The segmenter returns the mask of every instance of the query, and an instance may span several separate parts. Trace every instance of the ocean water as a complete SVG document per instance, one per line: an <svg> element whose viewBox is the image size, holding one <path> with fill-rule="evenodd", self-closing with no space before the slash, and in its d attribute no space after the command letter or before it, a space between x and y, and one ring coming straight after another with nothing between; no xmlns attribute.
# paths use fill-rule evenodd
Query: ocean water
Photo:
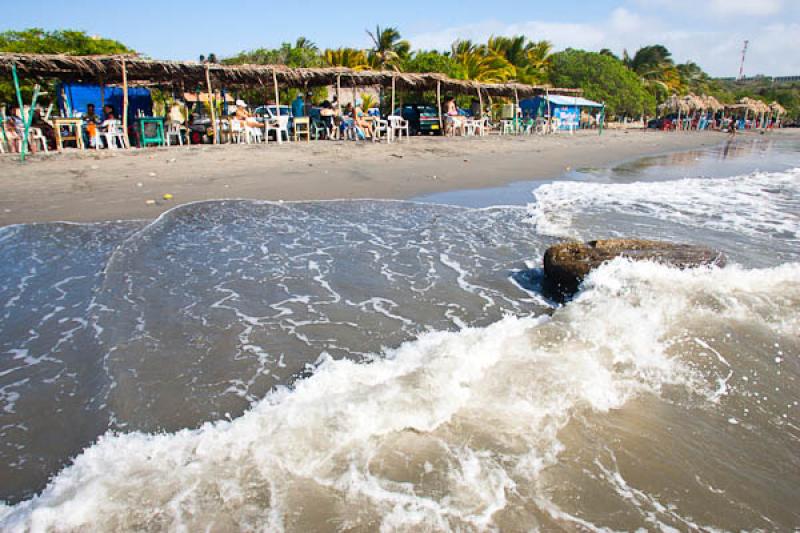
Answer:
<svg viewBox="0 0 800 533"><path fill-rule="evenodd" d="M423 202L369 201L276 203L248 201L213 201L179 206L152 222L17 225L0 229L0 495L0 530L355 531L708 530L793 530L800 525L800 166L796 144L759 142L695 153L682 165L664 158L571 174L564 179L527 187L523 201L503 202L503 191L483 191L484 201L518 205L479 208ZM541 294L541 257L547 246L564 238L597 238L622 235L713 245L729 256L729 267L679 271L660 265L616 260L591 273L577 297L560 306ZM461 196L434 200L471 204Z"/></svg>

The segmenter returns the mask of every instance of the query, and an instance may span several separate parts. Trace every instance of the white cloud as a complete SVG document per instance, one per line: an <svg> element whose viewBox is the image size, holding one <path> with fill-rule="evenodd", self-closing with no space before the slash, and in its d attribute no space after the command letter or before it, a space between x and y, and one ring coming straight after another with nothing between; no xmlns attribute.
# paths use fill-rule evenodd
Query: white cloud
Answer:
<svg viewBox="0 0 800 533"><path fill-rule="evenodd" d="M783 0L711 0L710 4L710 8L715 14L731 16L768 16L777 14L783 9Z"/></svg>
<svg viewBox="0 0 800 533"><path fill-rule="evenodd" d="M648 10L668 10L675 13L684 14L700 14L719 17L725 17L756 16L763 17L776 15L784 9L784 0L632 0L632 3L641 8Z"/></svg>
<svg viewBox="0 0 800 533"><path fill-rule="evenodd" d="M693 25L687 24L683 18L656 16L650 11L643 15L627 8L619 7L611 12L607 19L591 23L552 22L539 20L504 23L497 20L489 20L463 26L457 26L410 36L411 41L417 49L448 49L455 39L470 39L483 43L491 35L510 35L523 34L534 40L546 39L552 42L556 50L572 47L596 51L606 47L620 54L624 48L632 52L642 46L657 43L668 46L677 62L694 61L713 76L736 76L738 69L743 41L747 38L750 42L745 69L747 75L763 74L770 75L800 75L800 55L795 52L800 39L800 22L764 22L756 24L744 19L740 24L722 24L716 23ZM763 0L747 2L738 0L725 0L726 5L737 6L744 3L763 4L781 3L774 0ZM664 0L637 0L650 5Z"/></svg>

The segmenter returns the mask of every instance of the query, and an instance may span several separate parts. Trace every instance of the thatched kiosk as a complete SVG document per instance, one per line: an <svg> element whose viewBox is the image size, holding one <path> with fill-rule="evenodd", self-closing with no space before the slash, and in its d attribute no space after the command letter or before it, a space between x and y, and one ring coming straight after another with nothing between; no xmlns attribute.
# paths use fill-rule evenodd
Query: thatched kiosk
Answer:
<svg viewBox="0 0 800 533"><path fill-rule="evenodd" d="M391 90L391 103L394 110L395 91L399 89L436 91L441 116L441 95L443 90L456 94L474 94L482 101L484 95L515 98L550 93L581 95L581 89L555 88L514 83L485 83L453 79L438 73L412 73L389 71L358 70L342 67L312 68L294 68L283 65L226 65L207 63L153 60L130 55L74 56L67 55L0 53L0 76L10 76L14 68L20 76L37 79L55 79L74 82L91 82L103 85L121 85L127 94L128 85L173 87L179 92L192 92L188 89L202 86L209 95L221 88L263 88L273 90L278 105L280 88L299 88L333 86L338 93L344 87L380 86ZM121 115L127 116L126 106Z"/></svg>
<svg viewBox="0 0 800 533"><path fill-rule="evenodd" d="M681 129L681 116L687 115L691 110L689 103L677 95L672 94L665 102L659 106L658 110L662 113L666 111L674 113L677 113L677 117L678 129Z"/></svg>

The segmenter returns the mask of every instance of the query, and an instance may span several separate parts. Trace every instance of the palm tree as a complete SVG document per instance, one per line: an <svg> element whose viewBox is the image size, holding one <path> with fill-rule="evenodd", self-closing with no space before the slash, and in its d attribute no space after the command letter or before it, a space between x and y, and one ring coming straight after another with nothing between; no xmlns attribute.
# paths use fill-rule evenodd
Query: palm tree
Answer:
<svg viewBox="0 0 800 533"><path fill-rule="evenodd" d="M692 61L687 62L676 66L682 85L691 92L698 94L705 94L710 92L712 81L709 75L702 70L702 68Z"/></svg>
<svg viewBox="0 0 800 533"><path fill-rule="evenodd" d="M362 70L369 67L368 58L364 51L352 48L340 48L336 49L326 49L323 54L323 61L326 66L335 66L351 68L355 70Z"/></svg>
<svg viewBox="0 0 800 533"><path fill-rule="evenodd" d="M523 35L511 37L490 37L486 46L488 50L504 57L514 68L514 73L511 77L518 81L526 83L540 83L546 78L546 70L552 45L547 41L532 42Z"/></svg>
<svg viewBox="0 0 800 533"><path fill-rule="evenodd" d="M484 46L477 46L469 41L459 41L453 43L451 49L451 56L454 62L454 77L460 79L494 83L506 81L513 78L516 71L513 65L502 55Z"/></svg>
<svg viewBox="0 0 800 533"><path fill-rule="evenodd" d="M656 96L657 100L662 100L670 94L683 92L683 86L680 75L668 49L661 45L651 45L639 49L631 59L625 52L624 59L627 66L639 76L650 91Z"/></svg>
<svg viewBox="0 0 800 533"><path fill-rule="evenodd" d="M314 42L303 36L299 36L296 40L294 48L299 49L306 50L312 52L318 52L319 50L317 46Z"/></svg>
<svg viewBox="0 0 800 533"><path fill-rule="evenodd" d="M399 70L401 61L405 59L409 56L411 45L407 40L403 40L398 30L393 27L389 27L382 29L378 24L374 33L368 30L366 31L373 43L373 47L370 51L368 57L370 65L374 68Z"/></svg>

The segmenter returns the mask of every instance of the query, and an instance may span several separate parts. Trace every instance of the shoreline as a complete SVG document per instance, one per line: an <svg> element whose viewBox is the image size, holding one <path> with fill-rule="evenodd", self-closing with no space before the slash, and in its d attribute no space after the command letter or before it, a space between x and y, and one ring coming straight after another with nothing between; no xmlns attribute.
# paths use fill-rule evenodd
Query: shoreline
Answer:
<svg viewBox="0 0 800 533"><path fill-rule="evenodd" d="M223 146L200 145L128 151L71 151L60 154L38 155L21 165L11 154L0 157L0 172L4 193L0 199L0 226L36 222L97 222L113 220L151 220L177 205L209 200L234 199L293 201L368 199L402 200L451 191L490 188L523 181L555 180L571 169L586 167L611 167L632 159L717 146L728 140L726 134L717 132L668 132L632 130L606 130L601 137L594 131L543 137L414 138L392 144L329 142ZM785 130L766 134L772 138L800 136L800 132ZM755 134L744 134L739 139L757 138ZM166 193L173 195L173 200L163 200Z"/></svg>

